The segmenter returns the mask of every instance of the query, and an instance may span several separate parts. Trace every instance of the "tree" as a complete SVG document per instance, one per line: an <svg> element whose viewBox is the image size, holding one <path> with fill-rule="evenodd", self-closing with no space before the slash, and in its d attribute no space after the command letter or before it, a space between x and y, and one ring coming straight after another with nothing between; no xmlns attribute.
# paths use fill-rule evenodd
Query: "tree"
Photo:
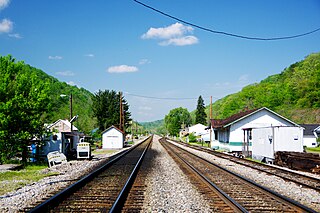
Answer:
<svg viewBox="0 0 320 213"><path fill-rule="evenodd" d="M206 125L207 123L206 119L207 117L206 113L205 112L205 108L204 101L201 95L200 95L197 102L197 108L195 114L196 118L195 119L195 124L199 124L198 123Z"/></svg>
<svg viewBox="0 0 320 213"><path fill-rule="evenodd" d="M180 129L191 124L192 122L192 120L190 114L187 109L180 107L181 108L176 108L172 110L170 110L169 114L165 116L165 126L168 131L170 135L174 136L178 136Z"/></svg>
<svg viewBox="0 0 320 213"><path fill-rule="evenodd" d="M119 127L120 123L120 94L115 91L111 90L111 91L107 90L103 91L100 90L94 95L93 100L93 105L92 107L94 115L97 119L98 125L100 130L102 131L109 127L113 125ZM125 128L129 127L131 119L131 117L130 119L131 114L129 111L129 106L127 102L124 98L123 95L121 99L122 103L123 112L124 120L124 124Z"/></svg>
<svg viewBox="0 0 320 213"><path fill-rule="evenodd" d="M39 80L31 67L26 65L22 62L16 62L10 55L5 57L0 57L0 140L0 163L8 160L18 152L22 152L23 162L26 162L27 156L27 148L32 138L40 138L44 131L44 114L49 111L48 82Z"/></svg>

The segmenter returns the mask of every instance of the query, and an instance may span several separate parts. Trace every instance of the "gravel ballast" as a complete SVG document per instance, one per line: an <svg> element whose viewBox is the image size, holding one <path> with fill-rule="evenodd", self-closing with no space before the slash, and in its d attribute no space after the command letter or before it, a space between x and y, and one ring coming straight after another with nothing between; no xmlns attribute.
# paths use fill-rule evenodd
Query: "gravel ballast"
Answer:
<svg viewBox="0 0 320 213"><path fill-rule="evenodd" d="M147 175L146 186L145 200L143 208L143 212L210 212L209 205L205 202L205 198L200 194L188 179L188 177L182 172L178 166L161 145L160 145L158 136L154 136L153 143L151 148L157 153L153 160L153 168L151 168L151 172Z"/></svg>
<svg viewBox="0 0 320 213"><path fill-rule="evenodd" d="M210 154L189 148L174 142L169 141L195 154L221 166L238 174L252 180L253 181L278 193L294 200L319 212L320 212L320 193L314 190L305 188L291 182L288 182L279 177L268 175L267 174L232 162L225 159L219 158ZM311 175L309 176L317 177L320 179L319 175Z"/></svg>
<svg viewBox="0 0 320 213"><path fill-rule="evenodd" d="M209 204L205 200L204 196L200 194L175 162L158 142L159 137L154 135L153 143L151 148L155 155L153 159L153 166L147 176L146 181L145 201L143 207L143 212L210 212ZM81 161L72 161L43 170L42 172L57 172L60 174L56 176L47 177L37 182L30 184L15 191L0 196L0 212L16 212L32 206L43 199L53 195L56 191L60 190L69 185L97 167L107 160L108 156L105 154L96 156L93 160L89 161L85 160ZM314 190L304 188L290 182L287 182L278 177L267 175L263 173L212 155L188 148L184 147L186 149L235 172L279 193L297 201L319 212L320 212L320 194Z"/></svg>

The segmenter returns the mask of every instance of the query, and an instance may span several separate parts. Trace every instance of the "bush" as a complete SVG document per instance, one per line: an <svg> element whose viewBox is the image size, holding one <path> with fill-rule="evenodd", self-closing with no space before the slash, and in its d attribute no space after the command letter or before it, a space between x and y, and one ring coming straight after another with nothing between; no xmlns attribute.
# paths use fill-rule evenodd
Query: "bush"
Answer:
<svg viewBox="0 0 320 213"><path fill-rule="evenodd" d="M189 142L196 142L197 140L196 136L192 133L190 134L189 135Z"/></svg>

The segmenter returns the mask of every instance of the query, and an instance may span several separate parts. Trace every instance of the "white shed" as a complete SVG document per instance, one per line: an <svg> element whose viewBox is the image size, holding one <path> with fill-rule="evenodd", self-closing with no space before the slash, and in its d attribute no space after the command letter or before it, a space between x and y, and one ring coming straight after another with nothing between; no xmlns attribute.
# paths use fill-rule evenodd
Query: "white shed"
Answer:
<svg viewBox="0 0 320 213"><path fill-rule="evenodd" d="M102 148L107 149L112 149L123 148L124 146L124 133L119 129L114 126L112 126L102 132Z"/></svg>
<svg viewBox="0 0 320 213"><path fill-rule="evenodd" d="M274 154L278 151L284 151L303 152L303 128L299 126L269 126L271 127L253 128L252 131L252 158L258 160L265 162L273 162L274 158Z"/></svg>

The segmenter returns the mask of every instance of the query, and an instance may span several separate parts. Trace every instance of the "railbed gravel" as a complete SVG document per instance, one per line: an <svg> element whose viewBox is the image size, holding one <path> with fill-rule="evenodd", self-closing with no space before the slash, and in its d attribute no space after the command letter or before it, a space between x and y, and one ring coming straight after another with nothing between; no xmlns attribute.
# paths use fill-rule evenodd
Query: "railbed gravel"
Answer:
<svg viewBox="0 0 320 213"><path fill-rule="evenodd" d="M190 182L173 160L158 142L159 137L154 136L154 141L152 147L158 154L155 158L154 163L155 167L151 168L152 173L147 175L145 200L143 208L143 212L210 212L209 207L202 195L198 193L194 186ZM37 182L30 184L15 191L0 196L0 212L18 212L26 208L33 206L40 201L50 196L79 179L102 164L109 157L106 155L98 155L91 161L84 160L80 161L72 161L43 170L42 172L57 172L59 175L47 177ZM292 183L284 181L280 178L264 174L226 160L195 150L191 151L237 173L301 203L315 210L320 212L320 194L314 190L304 188ZM184 149L190 150L189 147ZM319 175L312 176L320 177Z"/></svg>
<svg viewBox="0 0 320 213"><path fill-rule="evenodd" d="M45 169L40 172L46 173L53 172L58 174L58 175L46 177L38 181L27 185L15 191L11 192L5 194L0 196L0 212L18 212L22 211L26 208L34 207L38 203L44 199L46 199L55 194L59 191L75 182L80 179L85 175L97 168L107 161L109 156L106 154L99 154L94 156L93 160L82 160L78 161L74 160Z"/></svg>
<svg viewBox="0 0 320 213"><path fill-rule="evenodd" d="M203 195L198 192L194 185L190 182L188 178L181 170L175 162L169 155L158 141L160 138L155 135L153 141L151 149L158 153L153 160L153 166L150 172L147 176L146 183L145 200L142 212L210 212L210 208Z"/></svg>
<svg viewBox="0 0 320 213"><path fill-rule="evenodd" d="M278 193L294 200L308 207L313 209L318 212L320 212L320 193L312 189L308 189L300 186L294 183L285 181L281 178L275 176L267 175L264 173L232 162L225 159L219 158L210 154L189 148L174 142L169 141L195 154L219 165L251 180L268 188ZM313 174L303 173L320 179L320 175L315 175Z"/></svg>

